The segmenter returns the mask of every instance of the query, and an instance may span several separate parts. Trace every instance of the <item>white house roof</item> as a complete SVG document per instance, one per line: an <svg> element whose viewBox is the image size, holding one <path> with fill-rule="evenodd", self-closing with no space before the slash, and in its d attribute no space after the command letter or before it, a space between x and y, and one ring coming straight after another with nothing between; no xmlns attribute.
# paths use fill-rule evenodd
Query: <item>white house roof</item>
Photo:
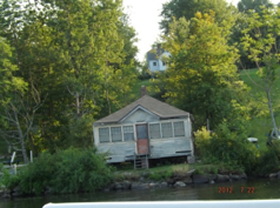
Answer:
<svg viewBox="0 0 280 208"><path fill-rule="evenodd" d="M156 115L161 119L175 118L182 117L188 117L190 114L188 112L181 110L166 103L162 102L147 95L144 95L139 99L123 108L110 115L107 116L95 122L95 124L110 123L117 123L121 120L132 111L138 107L140 106L150 112Z"/></svg>

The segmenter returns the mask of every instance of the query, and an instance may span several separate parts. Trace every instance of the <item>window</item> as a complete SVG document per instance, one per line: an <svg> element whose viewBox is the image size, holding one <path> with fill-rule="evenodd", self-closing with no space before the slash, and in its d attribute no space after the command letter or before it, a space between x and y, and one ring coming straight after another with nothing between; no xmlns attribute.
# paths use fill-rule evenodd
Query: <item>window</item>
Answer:
<svg viewBox="0 0 280 208"><path fill-rule="evenodd" d="M169 123L163 123L161 124L162 126L161 125L162 129L162 134L163 138L166 138L173 137L173 133L172 124L171 122Z"/></svg>
<svg viewBox="0 0 280 208"><path fill-rule="evenodd" d="M154 61L153 64L153 66L157 66L157 62Z"/></svg>
<svg viewBox="0 0 280 208"><path fill-rule="evenodd" d="M99 137L100 143L103 143L111 141L109 139L109 129L108 127L106 128L99 128Z"/></svg>
<svg viewBox="0 0 280 208"><path fill-rule="evenodd" d="M154 124L150 124L149 127L150 125L150 138L152 139L157 138L161 138L160 129L160 124L158 123Z"/></svg>
<svg viewBox="0 0 280 208"><path fill-rule="evenodd" d="M172 123L174 124L174 136L177 137L185 136L184 122L182 121L178 121L180 122L176 122Z"/></svg>
<svg viewBox="0 0 280 208"><path fill-rule="evenodd" d="M164 67L166 64L166 62L163 61L162 64Z"/></svg>
<svg viewBox="0 0 280 208"><path fill-rule="evenodd" d="M134 140L134 135L133 126L125 126L123 127L124 135L124 141L129 141Z"/></svg>
<svg viewBox="0 0 280 208"><path fill-rule="evenodd" d="M121 127L111 127L111 130L112 142L115 142L122 141L122 136Z"/></svg>

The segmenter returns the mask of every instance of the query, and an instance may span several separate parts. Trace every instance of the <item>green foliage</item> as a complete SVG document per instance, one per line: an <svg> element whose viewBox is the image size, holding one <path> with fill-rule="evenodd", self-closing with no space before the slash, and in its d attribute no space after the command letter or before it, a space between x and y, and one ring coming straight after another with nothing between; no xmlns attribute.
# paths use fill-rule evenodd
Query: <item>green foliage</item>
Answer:
<svg viewBox="0 0 280 208"><path fill-rule="evenodd" d="M221 164L229 170L233 171L234 170L242 170L248 172L253 171L256 166L257 161L259 156L259 153L257 149L254 145L247 141L246 136L241 132L235 131L231 131L226 123L221 123L216 129L215 134L211 135L210 140L208 135L206 140L202 136L203 132L201 131L197 133L198 137L198 145L199 143L198 149L202 157L203 162L206 163L217 164L217 165Z"/></svg>
<svg viewBox="0 0 280 208"><path fill-rule="evenodd" d="M253 82L256 87L263 93L263 97L268 108L270 113L272 126L276 131L277 125L274 113L275 111L275 102L272 97L272 90L273 86L277 80L280 76L279 65L280 58L279 47L279 36L280 30L279 23L280 9L277 7L268 8L262 5L259 12L250 11L247 17L247 22L246 28L242 31L244 35L242 39L242 44L244 49L247 53L249 59L255 62L257 67L257 74L262 81L259 83Z"/></svg>
<svg viewBox="0 0 280 208"><path fill-rule="evenodd" d="M43 153L31 164L27 168L20 176L20 184L21 190L25 193L31 193L42 194L49 187L53 193L67 193L88 192L98 190L107 185L112 179L111 169L107 166L102 155L98 155L94 149L90 148L85 150L84 149L70 148L63 151L59 151L55 154L51 154L47 152Z"/></svg>
<svg viewBox="0 0 280 208"><path fill-rule="evenodd" d="M19 179L18 175L12 174L9 173L9 169L8 171L6 168L5 169L1 163L0 165L0 174L1 172L2 176L0 176L0 186L2 185L6 188L10 190L11 190L16 187L19 183L20 180Z"/></svg>
<svg viewBox="0 0 280 208"><path fill-rule="evenodd" d="M209 13L212 9L216 14L216 20L219 25L225 28L231 28L235 21L237 16L237 11L235 7L229 4L224 0L198 0L200 1L194 0L172 0L164 4L162 10L161 15L163 18L160 24L161 29L163 29L165 34L169 33L169 25L172 21L173 16L177 20L183 17L187 20L189 20L194 17L197 12L199 11L203 13Z"/></svg>
<svg viewBox="0 0 280 208"><path fill-rule="evenodd" d="M260 174L258 175L264 174L268 174L279 171L280 167L280 143L279 141L275 141L272 146L267 149L262 151L261 154L260 161L259 159L258 165L255 171L255 173Z"/></svg>
<svg viewBox="0 0 280 208"><path fill-rule="evenodd" d="M113 0L93 1L88 0L66 1L55 0L31 1L4 0L0 2L0 37L0 48L3 52L0 56L0 95L5 90L9 96L8 88L19 86L19 81L24 80L28 85L25 95L18 97L19 103L23 104L24 111L19 112L27 118L32 118L31 126L22 135L29 135L24 139L28 146L35 154L47 149L53 152L60 148L66 148L70 146L87 146L92 140L91 125L93 121L105 116L128 104L133 98L130 93L137 76L136 68L138 64L135 58L138 49L134 44L137 40L135 31L129 24L128 17L122 11L122 2ZM33 116L32 112L35 106L40 106ZM6 68L1 67L4 56ZM2 78L6 82L5 89L2 85ZM21 124L25 122L24 118L19 118ZM21 78L16 80L14 74ZM9 49L8 42L13 50ZM7 133L10 138L11 133Z"/></svg>
<svg viewBox="0 0 280 208"><path fill-rule="evenodd" d="M246 87L242 81L240 81L235 64L235 62L238 57L236 49L228 44L228 33L216 24L213 10L210 14L198 12L195 17L188 21L183 18L174 21L170 26L170 34L165 37L165 41L164 48L172 54L171 58L168 61L168 68L165 74L160 77L167 91L165 95L172 104L195 115L195 124L197 129L204 125L208 118L210 121L210 128L213 129L224 119L233 119L236 112L244 114L246 109L242 109L242 104L246 99L245 95L246 91Z"/></svg>
<svg viewBox="0 0 280 208"><path fill-rule="evenodd" d="M152 180L159 181L163 181L169 178L173 175L172 170L168 171L150 171L148 174L148 178Z"/></svg>
<svg viewBox="0 0 280 208"><path fill-rule="evenodd" d="M264 6L268 8L273 8L274 5L272 4L270 0L240 0L237 6L239 11L242 12L249 12L249 10L254 10L256 12L260 13L261 11L261 6Z"/></svg>
<svg viewBox="0 0 280 208"><path fill-rule="evenodd" d="M196 154L197 156L203 154L203 152L207 151L208 146L209 147L211 136L211 132L206 129L207 128L203 126L201 129L202 130L198 130L194 133L195 137L195 142Z"/></svg>

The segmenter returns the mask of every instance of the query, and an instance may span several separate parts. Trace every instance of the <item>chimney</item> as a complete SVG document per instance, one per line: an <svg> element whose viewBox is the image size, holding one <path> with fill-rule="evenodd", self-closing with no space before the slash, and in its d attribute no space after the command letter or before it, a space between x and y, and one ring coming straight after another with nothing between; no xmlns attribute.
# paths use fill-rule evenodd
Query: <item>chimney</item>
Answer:
<svg viewBox="0 0 280 208"><path fill-rule="evenodd" d="M142 97L147 94L147 90L145 85L142 85L140 90L141 96Z"/></svg>

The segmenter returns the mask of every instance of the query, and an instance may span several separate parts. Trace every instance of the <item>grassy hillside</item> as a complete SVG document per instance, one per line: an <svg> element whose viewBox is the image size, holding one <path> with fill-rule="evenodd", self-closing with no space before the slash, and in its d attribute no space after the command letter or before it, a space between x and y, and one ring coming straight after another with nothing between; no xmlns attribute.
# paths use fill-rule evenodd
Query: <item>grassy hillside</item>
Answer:
<svg viewBox="0 0 280 208"><path fill-rule="evenodd" d="M254 118L250 121L249 126L249 133L253 136L258 138L259 139L259 143L261 147L265 148L266 138L265 134L268 133L272 126L271 118L268 110L268 106L264 103L262 107L260 110L262 109L266 109L267 111L265 115L261 117ZM262 96L263 99L265 99L265 94L263 90L258 86L262 84L262 80L258 77L257 73L257 69L253 69L249 70L243 70L241 73L241 79L249 86L251 90L250 89L251 98L253 99L257 97L258 96ZM276 120L277 125L280 126L280 114L279 116L280 110L280 98L279 94L280 90L280 80L276 80L272 89L272 96L273 106L275 114Z"/></svg>

